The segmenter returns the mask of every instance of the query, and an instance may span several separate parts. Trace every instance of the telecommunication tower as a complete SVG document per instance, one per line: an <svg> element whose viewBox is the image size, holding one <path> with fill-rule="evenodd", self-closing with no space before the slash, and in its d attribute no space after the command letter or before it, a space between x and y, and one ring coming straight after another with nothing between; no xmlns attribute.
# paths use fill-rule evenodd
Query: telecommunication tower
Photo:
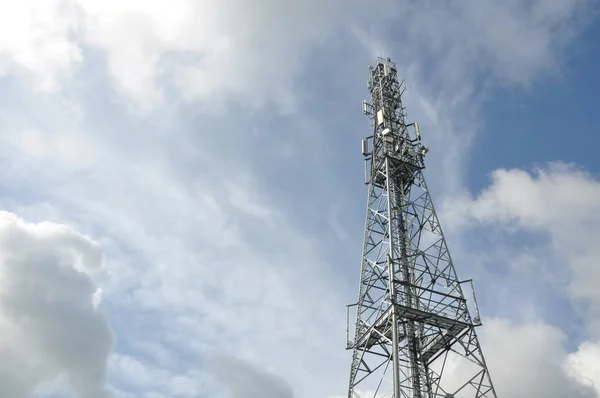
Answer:
<svg viewBox="0 0 600 398"><path fill-rule="evenodd" d="M382 397L405 398L497 398L475 330L481 324L471 280L459 281L423 175L424 157L428 149L422 145L418 123L406 123L402 99L404 84L398 80L396 66L390 59L379 58L376 65L370 67L369 88L372 102L363 101L363 112L372 119L373 134L362 141L362 152L365 157L365 173L368 192L366 223L358 303L348 306L347 350L353 350L348 398ZM472 294L469 304L463 292L465 286L469 286ZM354 338L350 339L350 325L355 327ZM470 315L469 306L474 308L474 317ZM355 323L349 318L355 313Z"/></svg>

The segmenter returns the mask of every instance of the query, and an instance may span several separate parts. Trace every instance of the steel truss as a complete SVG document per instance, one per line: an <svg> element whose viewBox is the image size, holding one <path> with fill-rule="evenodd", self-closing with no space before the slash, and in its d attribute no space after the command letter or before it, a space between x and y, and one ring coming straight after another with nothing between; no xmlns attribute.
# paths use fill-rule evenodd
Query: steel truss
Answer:
<svg viewBox="0 0 600 398"><path fill-rule="evenodd" d="M401 98L405 86L398 81L395 63L380 58L370 69L369 88L372 102L363 102L363 111L372 119L373 135L363 141L368 189L367 211L358 302L348 307L348 316L355 307L354 338L350 342L350 319L347 348L353 351L348 398L384 397L405 398L497 397L494 389L475 330L480 323L474 292L472 298L476 316L472 319L463 290L466 282L472 287L472 280L459 282L423 175L424 159L427 149L420 144L420 133L417 123L406 124Z"/></svg>

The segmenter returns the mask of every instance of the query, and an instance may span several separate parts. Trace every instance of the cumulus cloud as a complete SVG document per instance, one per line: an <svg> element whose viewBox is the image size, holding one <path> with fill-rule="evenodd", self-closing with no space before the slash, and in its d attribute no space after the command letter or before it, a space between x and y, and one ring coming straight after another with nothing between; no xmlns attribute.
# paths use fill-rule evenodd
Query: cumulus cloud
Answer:
<svg viewBox="0 0 600 398"><path fill-rule="evenodd" d="M541 322L520 324L516 324L506 319L485 319L485 327L480 334L481 342L486 349L484 354L489 367L498 396L511 398L524 397L538 398L589 397L594 397L591 390L574 385L569 379L562 366L568 356L565 349L566 335L560 329Z"/></svg>
<svg viewBox="0 0 600 398"><path fill-rule="evenodd" d="M31 396L37 390L48 393L67 393L75 397L103 398L109 396L104 388L107 358L112 348L112 334L105 315L97 311L94 305L94 296L97 289L95 281L104 276L105 271L102 261L102 252L96 243L65 226L47 222L35 224L25 222L12 213L0 212L0 331L3 337L0 343L0 389L6 398L21 398Z"/></svg>
<svg viewBox="0 0 600 398"><path fill-rule="evenodd" d="M513 234L523 232L533 233L535 238L528 240L526 248L500 241L495 241L506 252L513 253L513 259L504 259L509 263L514 260L516 254L534 250L536 261L526 261L510 272L507 277L518 280L524 268L533 267L537 282L546 280L545 275L551 275L555 293L570 300L577 305L586 330L574 331L572 327L567 328L573 337L581 341L578 351L567 355L556 351L554 361L555 365L560 363L570 377L582 386L599 391L595 368L600 361L596 342L600 334L600 297L597 287L600 276L597 265L600 259L597 243L600 239L600 182L597 177L574 165L558 162L536 167L533 171L518 169L493 171L491 184L475 197L464 197L447 201L444 213L454 226L470 227L485 226L507 231ZM546 327L546 337L531 338L540 344L546 338L553 339L543 344L547 347L560 347L560 341L565 338L556 334L556 329ZM545 374L554 374L553 379L558 379L558 369L556 366ZM573 396L564 391L559 396ZM495 325L486 329L490 331L499 326ZM496 342L489 347L499 347ZM563 376L563 385L568 385ZM508 346L502 350L508 352Z"/></svg>
<svg viewBox="0 0 600 398"><path fill-rule="evenodd" d="M492 183L474 198L463 198L447 202L446 213L455 225L473 222L508 227L515 227L544 234L549 238L550 248L555 256L547 259L549 266L558 263L568 265L571 274L567 292L572 298L585 300L590 306L590 313L586 320L593 335L598 336L600 332L600 326L597 320L600 313L600 293L597 288L597 282L600 278L600 272L597 266L600 256L600 252L597 243L600 238L600 181L593 175L575 166L561 163L554 163L535 169L533 173L518 169L506 170L496 170L492 175ZM553 268L546 268L547 273Z"/></svg>
<svg viewBox="0 0 600 398"><path fill-rule="evenodd" d="M592 388L596 392L596 396L600 396L600 343L584 342L575 353L569 354L566 364L566 369L569 375L576 380L582 385Z"/></svg>

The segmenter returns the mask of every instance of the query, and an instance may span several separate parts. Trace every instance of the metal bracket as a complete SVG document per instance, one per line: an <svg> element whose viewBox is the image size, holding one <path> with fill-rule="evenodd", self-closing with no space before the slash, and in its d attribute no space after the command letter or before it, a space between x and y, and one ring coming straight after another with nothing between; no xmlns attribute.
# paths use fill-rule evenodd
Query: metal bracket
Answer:
<svg viewBox="0 0 600 398"><path fill-rule="evenodd" d="M349 349L353 348L354 344L354 342L350 340L350 308L355 307L359 304L357 303L354 304L346 305L346 348Z"/></svg>
<svg viewBox="0 0 600 398"><path fill-rule="evenodd" d="M469 280L460 281L459 284L468 283L470 283L472 297L473 297L474 308L475 312L474 316L473 321L472 320L474 326L481 326L482 324L480 317L480 314L478 305L474 289L473 279L467 279Z"/></svg>

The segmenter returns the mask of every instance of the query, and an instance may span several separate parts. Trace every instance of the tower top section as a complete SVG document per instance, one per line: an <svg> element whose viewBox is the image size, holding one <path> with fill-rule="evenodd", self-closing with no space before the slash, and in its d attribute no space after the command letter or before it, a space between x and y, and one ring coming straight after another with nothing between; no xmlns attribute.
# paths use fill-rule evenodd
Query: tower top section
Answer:
<svg viewBox="0 0 600 398"><path fill-rule="evenodd" d="M371 99L363 101L363 113L371 118L372 123L373 135L366 138L362 144L362 151L364 156L374 161L385 156L390 156L422 168L424 167L424 156L429 150L421 144L421 136L418 122L407 123L405 112L402 102L402 96L406 89L404 82L398 79L396 64L389 58L379 57L375 65L369 67L370 74L368 83Z"/></svg>

